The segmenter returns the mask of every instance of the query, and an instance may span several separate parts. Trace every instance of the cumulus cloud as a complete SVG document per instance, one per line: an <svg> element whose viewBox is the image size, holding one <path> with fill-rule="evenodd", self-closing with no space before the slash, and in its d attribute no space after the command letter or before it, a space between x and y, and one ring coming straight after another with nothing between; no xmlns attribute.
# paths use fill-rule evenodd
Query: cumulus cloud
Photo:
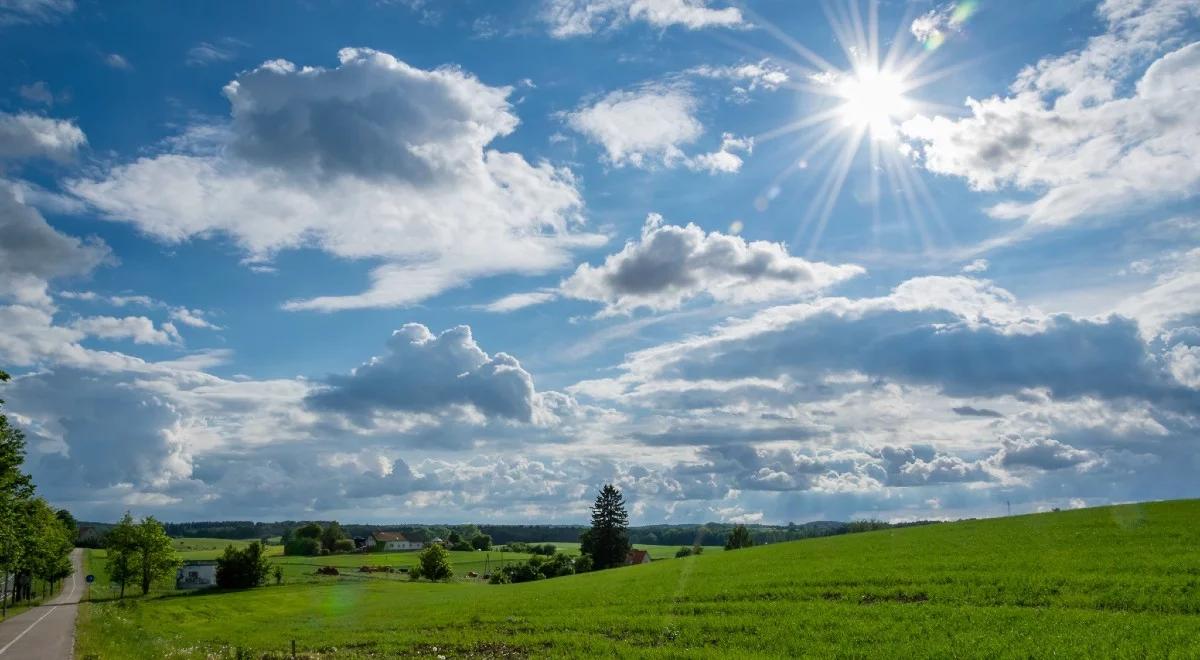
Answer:
<svg viewBox="0 0 1200 660"><path fill-rule="evenodd" d="M1040 387L1056 399L1099 398L1147 400L1170 407L1195 406L1196 398L1168 377L1139 335L1137 323L1125 318L1082 319L1063 314L1046 315L1016 306L1011 294L988 282L962 277L929 277L909 279L886 297L854 300L835 298L767 309L745 320L733 321L708 334L634 353L626 362L626 380L769 378L785 375L799 381L829 372L850 371L906 383L934 386L948 396L996 396Z"/></svg>
<svg viewBox="0 0 1200 660"><path fill-rule="evenodd" d="M567 123L590 140L604 148L607 161L616 166L650 167L656 165L670 167L686 162L687 158L681 148L694 142L703 132L703 126L694 115L698 101L684 88L666 86L650 86L636 91L614 91L592 104L567 115Z"/></svg>
<svg viewBox="0 0 1200 660"><path fill-rule="evenodd" d="M329 377L326 387L308 397L309 404L317 409L342 412L366 419L375 412L400 411L417 412L438 411L457 405L469 405L487 415L525 422L533 421L535 392L531 375L511 356L501 352L491 357L479 347L467 326L458 326L435 336L421 324L408 324L393 333L387 344L388 353L363 364L348 375Z"/></svg>
<svg viewBox="0 0 1200 660"><path fill-rule="evenodd" d="M38 157L59 161L70 161L80 148L86 144L86 135L71 121L49 118L27 113L12 114L0 112L0 160L9 159L22 159Z"/></svg>
<svg viewBox="0 0 1200 660"><path fill-rule="evenodd" d="M1045 470L1057 470L1069 467L1084 466L1093 463L1099 459L1093 452L1081 450L1049 438L1011 438L1004 440L1002 449L997 455L998 462L1005 467L1030 467Z"/></svg>
<svg viewBox="0 0 1200 660"><path fill-rule="evenodd" d="M86 274L109 257L108 247L98 241L83 241L64 234L51 227L37 210L18 199L16 190L0 180L0 299L9 298L28 304L47 303L46 288L50 279Z"/></svg>
<svg viewBox="0 0 1200 660"><path fill-rule="evenodd" d="M1200 3L1190 0L1119 2L1108 0L1097 11L1108 27L1104 34L1091 38L1082 50L1044 59L1020 72L1009 96L967 101L971 115L961 119L918 116L902 125L902 132L919 147L921 160L930 171L965 178L974 189L993 190L1009 187L1036 194L1035 200L1002 202L988 209L997 218L1023 219L1036 225L1059 225L1084 217L1110 214L1192 196L1200 185L1200 172L1192 155L1200 148L1200 121L1193 110L1200 98L1200 42L1180 46L1177 35L1186 22L1200 15ZM1143 69L1144 60L1157 56L1156 60Z"/></svg>
<svg viewBox="0 0 1200 660"><path fill-rule="evenodd" d="M463 70L449 67L430 71L414 68L385 53L364 49L343 49L336 68L301 67L278 59L241 74L224 89L233 111L228 125L197 127L167 144L168 152L112 167L103 177L69 180L67 188L110 220L129 222L153 237L170 243L222 233L235 239L256 263L281 250L315 246L339 257L382 261L371 273L371 288L360 294L322 296L289 302L287 309L330 310L411 304L481 276L506 272L537 273L565 264L573 247L598 244L603 238L577 232L582 203L571 171L545 163L531 164L518 154L488 148L490 142L513 131L518 122L507 99L511 88L487 86Z"/></svg>
<svg viewBox="0 0 1200 660"><path fill-rule="evenodd" d="M546 0L542 13L543 20L548 24L551 35L557 38L565 38L587 35L602 31L616 29L632 22L643 22L657 28L678 26L693 30L718 27L744 27L746 24L740 10L735 7L709 7L709 0Z"/></svg>
<svg viewBox="0 0 1200 660"><path fill-rule="evenodd" d="M598 267L583 263L560 287L563 295L605 304L604 314L627 314L639 308L662 310L677 308L689 300L705 294L721 302L750 302L811 294L863 273L863 269L853 265L832 265L791 256L782 244L749 240L716 232L706 233L696 225L681 226L665 224L660 214L649 214L639 240L628 242L620 252L609 256Z"/></svg>

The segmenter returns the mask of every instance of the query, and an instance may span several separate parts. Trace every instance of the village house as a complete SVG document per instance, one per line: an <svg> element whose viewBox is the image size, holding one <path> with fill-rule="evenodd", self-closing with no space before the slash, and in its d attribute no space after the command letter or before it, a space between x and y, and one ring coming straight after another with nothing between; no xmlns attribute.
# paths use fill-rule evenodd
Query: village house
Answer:
<svg viewBox="0 0 1200 660"><path fill-rule="evenodd" d="M651 563L652 560L647 550L631 549L626 560L626 565L646 564Z"/></svg>
<svg viewBox="0 0 1200 660"><path fill-rule="evenodd" d="M177 572L176 583L176 589L194 589L216 586L216 572L217 562L209 560L184 561Z"/></svg>
<svg viewBox="0 0 1200 660"><path fill-rule="evenodd" d="M398 532L373 532L366 540L364 547L368 550L375 550L382 549L386 551L396 551L419 550L425 546L422 542L412 541L408 540L404 535Z"/></svg>

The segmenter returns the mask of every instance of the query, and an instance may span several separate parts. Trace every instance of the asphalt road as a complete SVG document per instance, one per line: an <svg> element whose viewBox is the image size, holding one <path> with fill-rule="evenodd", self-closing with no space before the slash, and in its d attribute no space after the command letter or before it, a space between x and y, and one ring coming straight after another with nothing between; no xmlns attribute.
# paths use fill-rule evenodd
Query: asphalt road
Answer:
<svg viewBox="0 0 1200 660"><path fill-rule="evenodd" d="M7 660L29 659L34 660L71 660L73 653L76 615L79 601L85 592L85 582L82 574L82 550L75 549L71 556L75 571L58 596L45 604L34 608L0 623L0 658Z"/></svg>

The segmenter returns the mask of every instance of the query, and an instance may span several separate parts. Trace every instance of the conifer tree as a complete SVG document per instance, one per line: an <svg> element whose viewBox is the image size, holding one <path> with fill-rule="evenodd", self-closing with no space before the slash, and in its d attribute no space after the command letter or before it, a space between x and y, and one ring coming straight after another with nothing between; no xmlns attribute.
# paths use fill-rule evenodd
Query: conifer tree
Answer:
<svg viewBox="0 0 1200 660"><path fill-rule="evenodd" d="M592 508L592 528L581 536L581 553L591 556L593 569L598 570L623 565L631 548L628 531L628 517L622 494L612 484L606 484L599 493Z"/></svg>

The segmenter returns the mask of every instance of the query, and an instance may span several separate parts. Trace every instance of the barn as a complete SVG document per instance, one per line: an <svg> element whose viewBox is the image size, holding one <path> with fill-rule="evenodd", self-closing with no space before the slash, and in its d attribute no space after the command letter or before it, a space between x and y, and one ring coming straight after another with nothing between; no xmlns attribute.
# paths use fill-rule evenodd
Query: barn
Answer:
<svg viewBox="0 0 1200 660"><path fill-rule="evenodd" d="M635 549L631 549L627 556L626 565L646 564L652 562L649 552L645 550Z"/></svg>

